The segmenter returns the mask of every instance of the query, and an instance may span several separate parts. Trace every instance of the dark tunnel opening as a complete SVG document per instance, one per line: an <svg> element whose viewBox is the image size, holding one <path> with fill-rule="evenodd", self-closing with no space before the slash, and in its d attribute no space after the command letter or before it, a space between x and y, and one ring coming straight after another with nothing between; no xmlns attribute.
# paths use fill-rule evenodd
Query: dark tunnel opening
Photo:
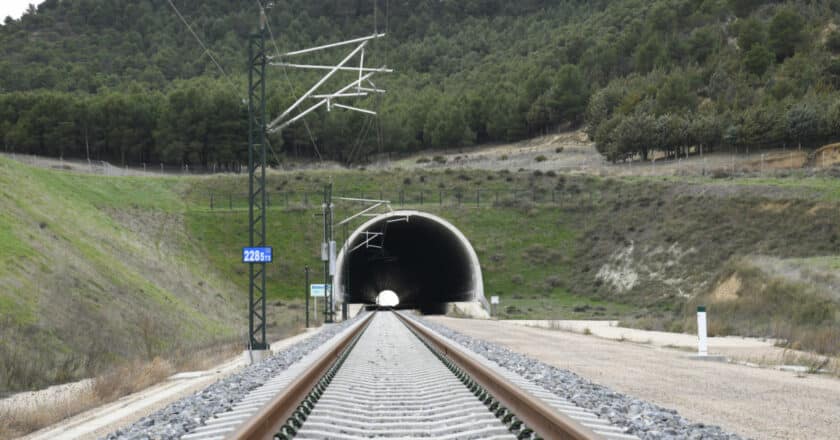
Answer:
<svg viewBox="0 0 840 440"><path fill-rule="evenodd" d="M473 249L467 240L451 226L432 216L395 213L378 220L359 230L347 247L349 255L340 260L340 286L344 286L344 300L348 303L375 304L377 295L384 290L393 290L399 297L399 309L417 309L426 314L445 314L447 302L475 301L484 292L477 292L481 285L481 275Z"/></svg>

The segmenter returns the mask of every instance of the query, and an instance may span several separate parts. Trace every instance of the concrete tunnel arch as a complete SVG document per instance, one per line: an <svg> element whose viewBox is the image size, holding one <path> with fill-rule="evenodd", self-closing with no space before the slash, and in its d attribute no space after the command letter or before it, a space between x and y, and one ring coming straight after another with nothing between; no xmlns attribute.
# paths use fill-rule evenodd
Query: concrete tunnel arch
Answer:
<svg viewBox="0 0 840 440"><path fill-rule="evenodd" d="M337 256L334 282L336 304L375 304L377 295L384 290L392 290L397 293L400 301L398 308L417 309L427 314L445 313L448 302L475 302L487 309L480 261L472 245L464 234L447 220L429 213L412 210L399 210L377 216L369 220L354 230Z"/></svg>

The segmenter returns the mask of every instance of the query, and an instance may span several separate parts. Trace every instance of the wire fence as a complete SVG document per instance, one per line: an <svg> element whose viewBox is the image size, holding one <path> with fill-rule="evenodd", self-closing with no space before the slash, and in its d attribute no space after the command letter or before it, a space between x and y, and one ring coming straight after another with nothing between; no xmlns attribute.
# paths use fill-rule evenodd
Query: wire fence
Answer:
<svg viewBox="0 0 840 440"><path fill-rule="evenodd" d="M104 160L91 160L22 154L11 152L0 152L0 156L8 158L31 166L66 171L107 176L146 176L202 175L221 174L238 174L247 173L247 166L235 163L225 166L221 166L214 164L208 166L192 165L177 165L158 163L131 162L125 165L116 165Z"/></svg>
<svg viewBox="0 0 840 440"><path fill-rule="evenodd" d="M481 189L477 190L401 190L397 191L351 192L333 191L333 198L347 198L389 201L392 207L440 206L453 207L463 206L474 207L504 207L528 204L579 205L583 204L596 205L606 200L608 196L600 191L590 192L537 189L503 190ZM270 208L285 208L294 209L312 207L320 207L323 202L323 191L268 191L266 195L266 205ZM228 210L247 209L249 205L248 193L240 192L209 192L206 204L210 210Z"/></svg>

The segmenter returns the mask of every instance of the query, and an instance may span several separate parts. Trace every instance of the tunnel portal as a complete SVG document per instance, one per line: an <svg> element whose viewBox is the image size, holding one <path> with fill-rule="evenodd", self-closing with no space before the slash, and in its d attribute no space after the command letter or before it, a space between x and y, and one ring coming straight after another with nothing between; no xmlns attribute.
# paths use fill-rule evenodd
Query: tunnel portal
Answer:
<svg viewBox="0 0 840 440"><path fill-rule="evenodd" d="M377 295L384 290L395 291L399 299L398 309L418 309L427 314L440 314L445 312L447 303L456 302L478 302L486 306L481 270L477 256L472 246L464 235L450 223L438 216L418 211L396 211L372 218L353 232L337 257L335 281L336 298L347 303L375 304Z"/></svg>

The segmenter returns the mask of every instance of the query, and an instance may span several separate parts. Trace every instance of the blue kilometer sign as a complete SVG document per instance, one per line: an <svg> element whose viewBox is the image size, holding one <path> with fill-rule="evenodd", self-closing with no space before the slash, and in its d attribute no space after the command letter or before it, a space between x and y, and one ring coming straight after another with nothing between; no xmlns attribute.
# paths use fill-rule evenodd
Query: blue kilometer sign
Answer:
<svg viewBox="0 0 840 440"><path fill-rule="evenodd" d="M273 247L244 247L242 253L242 259L243 263L269 263L273 262Z"/></svg>

